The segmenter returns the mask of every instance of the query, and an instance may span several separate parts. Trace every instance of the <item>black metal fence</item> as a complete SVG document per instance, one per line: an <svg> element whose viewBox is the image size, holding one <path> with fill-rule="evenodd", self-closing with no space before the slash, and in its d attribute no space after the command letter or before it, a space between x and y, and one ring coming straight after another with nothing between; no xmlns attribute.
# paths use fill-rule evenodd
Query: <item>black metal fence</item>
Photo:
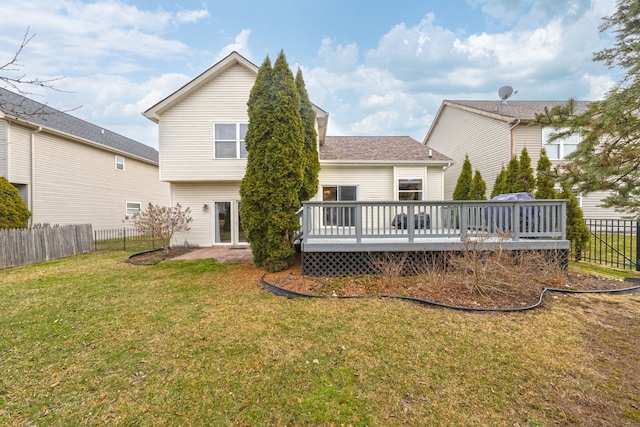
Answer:
<svg viewBox="0 0 640 427"><path fill-rule="evenodd" d="M591 233L589 247L587 251L583 251L582 255L582 259L586 261L609 265L615 267L640 271L640 241L638 237L640 234L640 222L635 220L591 219L586 219L586 221Z"/></svg>
<svg viewBox="0 0 640 427"><path fill-rule="evenodd" d="M115 229L100 229L94 231L95 251L110 251L117 250L130 251L142 251L154 249L161 245L160 241L151 236L137 232L135 228L119 228Z"/></svg>

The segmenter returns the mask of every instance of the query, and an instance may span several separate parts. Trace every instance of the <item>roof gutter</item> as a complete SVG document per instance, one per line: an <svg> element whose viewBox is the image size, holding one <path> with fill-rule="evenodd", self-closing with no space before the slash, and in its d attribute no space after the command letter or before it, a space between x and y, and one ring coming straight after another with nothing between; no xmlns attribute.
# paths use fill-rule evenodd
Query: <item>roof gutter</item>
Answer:
<svg viewBox="0 0 640 427"><path fill-rule="evenodd" d="M514 124L510 127L509 132L510 136L511 156L511 158L516 158L517 156L516 141L514 130L521 122L521 119L517 119Z"/></svg>

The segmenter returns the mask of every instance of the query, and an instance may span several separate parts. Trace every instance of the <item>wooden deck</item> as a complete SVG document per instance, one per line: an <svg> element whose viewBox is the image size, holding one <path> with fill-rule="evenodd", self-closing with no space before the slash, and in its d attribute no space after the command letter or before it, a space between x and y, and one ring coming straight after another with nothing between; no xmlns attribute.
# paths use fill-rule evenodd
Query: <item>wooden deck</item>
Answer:
<svg viewBox="0 0 640 427"><path fill-rule="evenodd" d="M307 202L303 205L301 228L303 235L301 246L303 252L404 251L447 250L458 250L467 245L474 245L479 248L495 246L499 244L508 249L569 249L569 242L566 238L566 202L562 200L536 200L503 202L484 201L408 202Z"/></svg>
<svg viewBox="0 0 640 427"><path fill-rule="evenodd" d="M304 202L301 214L301 234L300 245L303 256L303 274L314 275L334 275L367 274L372 255L393 252L405 252L410 253L412 262L419 262L444 251L489 250L498 247L507 250L527 250L552 251L553 255L565 263L570 245L566 237L566 200L535 200L531 201L512 201L378 202Z"/></svg>

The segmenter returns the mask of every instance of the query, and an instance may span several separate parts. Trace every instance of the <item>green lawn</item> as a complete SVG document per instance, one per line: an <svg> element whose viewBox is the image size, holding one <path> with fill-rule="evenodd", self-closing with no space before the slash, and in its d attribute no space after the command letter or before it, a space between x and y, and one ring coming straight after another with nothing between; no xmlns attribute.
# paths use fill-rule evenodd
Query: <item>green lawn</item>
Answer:
<svg viewBox="0 0 640 427"><path fill-rule="evenodd" d="M258 426L262 425L395 426L539 426L572 425L630 426L640 424L640 295L561 295L547 299L542 309L523 313L469 313L433 308L399 300L288 299L263 292L258 283L263 272L248 265L222 265L207 261L164 261L152 267L127 264L124 252L98 252L43 264L0 271L0 425L25 426L109 425L114 426Z"/></svg>

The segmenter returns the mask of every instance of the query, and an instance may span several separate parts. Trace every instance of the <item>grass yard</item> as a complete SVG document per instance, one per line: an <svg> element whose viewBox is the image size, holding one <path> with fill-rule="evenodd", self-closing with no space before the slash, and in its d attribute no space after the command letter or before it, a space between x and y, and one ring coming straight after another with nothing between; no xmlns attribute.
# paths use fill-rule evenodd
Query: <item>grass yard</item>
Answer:
<svg viewBox="0 0 640 427"><path fill-rule="evenodd" d="M548 299L542 309L521 313L467 313L434 308L398 300L287 299L267 293L258 286L263 272L250 265L220 265L209 261L164 261L154 266L128 265L124 252L100 252L0 272L0 424L12 426L122 425L195 426L325 425L332 426L553 426L557 425L634 426L640 423L640 295L559 295Z"/></svg>

